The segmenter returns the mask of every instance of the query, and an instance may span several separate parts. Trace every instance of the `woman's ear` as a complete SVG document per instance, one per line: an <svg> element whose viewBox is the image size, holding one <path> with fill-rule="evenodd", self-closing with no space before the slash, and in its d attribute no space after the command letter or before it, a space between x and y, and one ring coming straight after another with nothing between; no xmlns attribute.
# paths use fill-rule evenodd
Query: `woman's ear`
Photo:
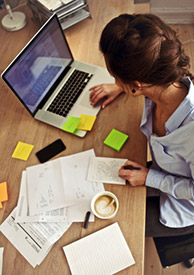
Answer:
<svg viewBox="0 0 194 275"><path fill-rule="evenodd" d="M133 81L132 88L136 90L137 91L141 89L142 87L142 83L138 81Z"/></svg>
<svg viewBox="0 0 194 275"><path fill-rule="evenodd" d="M141 82L137 81L133 81L133 84L132 82L130 86L131 88L131 92L135 95L141 95L142 93L142 88L143 86Z"/></svg>

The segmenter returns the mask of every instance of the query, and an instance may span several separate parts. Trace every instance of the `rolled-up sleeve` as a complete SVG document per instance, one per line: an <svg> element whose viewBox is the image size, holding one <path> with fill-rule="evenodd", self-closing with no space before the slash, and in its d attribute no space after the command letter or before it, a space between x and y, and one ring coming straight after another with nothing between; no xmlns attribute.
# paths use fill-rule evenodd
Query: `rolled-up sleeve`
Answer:
<svg viewBox="0 0 194 275"><path fill-rule="evenodd" d="M168 174L152 169L150 169L147 176L146 182L146 186L147 186L158 189L163 192L166 193L170 194L172 196L177 199L184 199L194 201L194 180L191 178L182 177L178 176L173 176L172 174ZM192 166L193 172L194 170L194 166Z"/></svg>

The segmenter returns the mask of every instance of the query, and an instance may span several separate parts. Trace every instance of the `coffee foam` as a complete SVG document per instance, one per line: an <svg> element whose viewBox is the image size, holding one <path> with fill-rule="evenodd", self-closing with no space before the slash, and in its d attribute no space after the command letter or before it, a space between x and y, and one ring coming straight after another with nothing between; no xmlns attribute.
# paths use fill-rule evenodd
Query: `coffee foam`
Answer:
<svg viewBox="0 0 194 275"><path fill-rule="evenodd" d="M116 210L116 204L115 200L111 197L107 195L101 195L95 202L94 207L97 214L103 217L108 217L112 215Z"/></svg>

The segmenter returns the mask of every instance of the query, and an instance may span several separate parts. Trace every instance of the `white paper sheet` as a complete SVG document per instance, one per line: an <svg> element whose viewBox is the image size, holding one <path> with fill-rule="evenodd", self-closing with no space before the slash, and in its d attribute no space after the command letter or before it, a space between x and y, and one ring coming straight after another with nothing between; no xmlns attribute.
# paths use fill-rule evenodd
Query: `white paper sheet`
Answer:
<svg viewBox="0 0 194 275"><path fill-rule="evenodd" d="M65 198L72 205L78 203L76 204L86 201L90 200L93 197L94 193L101 191L103 187L104 188L102 183L101 182L99 186L96 182L95 184L86 181L87 176L88 168L90 157L95 156L94 150L93 149L86 151L72 155L60 158L62 174L64 186Z"/></svg>
<svg viewBox="0 0 194 275"><path fill-rule="evenodd" d="M104 274L108 275L114 274L134 264L135 262L130 250L117 222L90 235L83 238L64 247L63 248L65 254L71 271L72 275L95 275Z"/></svg>
<svg viewBox="0 0 194 275"><path fill-rule="evenodd" d="M23 171L22 173L22 177L20 187L20 191L18 200L16 213L15 217L15 221L18 222L54 222L52 221L59 222L63 222L67 221L66 216L66 209L64 208L63 207L61 211L59 210L49 211L39 215L36 215L30 216L29 212L29 208L28 195L27 188L26 171ZM49 219L44 219L44 216L49 217L51 218ZM61 216L60 217L60 219L57 219L57 217L55 221L55 217Z"/></svg>
<svg viewBox="0 0 194 275"><path fill-rule="evenodd" d="M47 163L30 167L27 168L27 187L29 207L29 215L32 216L46 212L69 206L76 205L88 201L98 192L103 190L103 184L99 183L87 182L86 178L87 174L88 166L90 157L95 155L93 149L65 157L63 157Z"/></svg>
<svg viewBox="0 0 194 275"><path fill-rule="evenodd" d="M63 4L65 4L65 5L73 1L74 0L38 0L40 3L44 5L47 9L52 10L56 10L58 8L62 7Z"/></svg>
<svg viewBox="0 0 194 275"><path fill-rule="evenodd" d="M104 187L102 183L91 182L87 182L85 179L87 174L87 168L89 159L91 155L95 155L93 149L88 151L59 159L58 158L58 162L63 168L64 177L65 187L66 191L64 196L69 196L68 202L75 205L67 207L44 212L40 214L31 215L29 209L29 197L32 204L38 204L38 199L35 198L35 194L31 195L32 193L27 191L28 187L27 180L27 172L23 170L22 176L16 214L15 220L18 222L80 222L84 221L86 212L90 210L90 203L92 198L95 194L104 190ZM90 221L94 221L94 217L92 214L90 217ZM32 177L31 186L33 186L34 182Z"/></svg>
<svg viewBox="0 0 194 275"><path fill-rule="evenodd" d="M62 176L60 164L59 159L55 159L57 160L50 161L43 164L33 166L26 169L27 173L27 188L29 204L29 211L30 215L34 215L39 214L42 212L48 211L60 208L66 206L64 200L64 193L62 181Z"/></svg>
<svg viewBox="0 0 194 275"><path fill-rule="evenodd" d="M118 184L125 185L125 180L119 177L118 174L119 169L124 165L127 160L127 159L112 158L100 157L91 157L90 159L88 172L87 179L89 181L100 182L114 184Z"/></svg>
<svg viewBox="0 0 194 275"><path fill-rule="evenodd" d="M50 10L54 10L62 6L63 2L59 0L37 0L48 9Z"/></svg>
<svg viewBox="0 0 194 275"><path fill-rule="evenodd" d="M71 1L67 0L62 0L63 2L66 6L61 9L57 10L57 14L58 18L64 19L63 17L72 11L74 11L78 9L80 7L84 5L85 5L84 0L69 0ZM73 3L68 3L71 2Z"/></svg>
<svg viewBox="0 0 194 275"><path fill-rule="evenodd" d="M26 171L23 171L18 202L16 210L15 221L18 222L82 222L85 220L85 216L86 212L91 210L90 203L91 200L84 202L80 204L69 207L59 209L51 211L46 212L39 215L30 216L29 213L28 200L26 186L27 188L26 181ZM94 191L96 192L100 192L104 190L104 189L103 185L96 183L96 187L94 187ZM90 222L94 222L94 215L90 214Z"/></svg>
<svg viewBox="0 0 194 275"><path fill-rule="evenodd" d="M16 207L5 221L0 225L0 230L12 244L23 256L30 264L34 267L42 262L42 261L46 256L52 247L52 246L67 230L70 227L71 223L15 223L15 217Z"/></svg>
<svg viewBox="0 0 194 275"><path fill-rule="evenodd" d="M4 248L0 247L0 275L2 275L3 263L3 256Z"/></svg>

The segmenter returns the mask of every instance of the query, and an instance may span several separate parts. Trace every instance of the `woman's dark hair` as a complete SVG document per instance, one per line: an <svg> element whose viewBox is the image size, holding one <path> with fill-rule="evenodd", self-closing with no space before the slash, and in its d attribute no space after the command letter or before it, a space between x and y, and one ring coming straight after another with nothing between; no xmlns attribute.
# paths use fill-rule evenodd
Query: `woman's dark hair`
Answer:
<svg viewBox="0 0 194 275"><path fill-rule="evenodd" d="M188 71L189 65L189 57L185 55L184 51L181 44L174 31L160 19L156 16L152 14L139 14L135 15L123 14L111 20L105 27L101 35L100 42L100 49L106 60L108 67L113 75L119 78L123 82L129 84L135 80L153 85L167 85L179 81L186 76L193 78L192 74Z"/></svg>

